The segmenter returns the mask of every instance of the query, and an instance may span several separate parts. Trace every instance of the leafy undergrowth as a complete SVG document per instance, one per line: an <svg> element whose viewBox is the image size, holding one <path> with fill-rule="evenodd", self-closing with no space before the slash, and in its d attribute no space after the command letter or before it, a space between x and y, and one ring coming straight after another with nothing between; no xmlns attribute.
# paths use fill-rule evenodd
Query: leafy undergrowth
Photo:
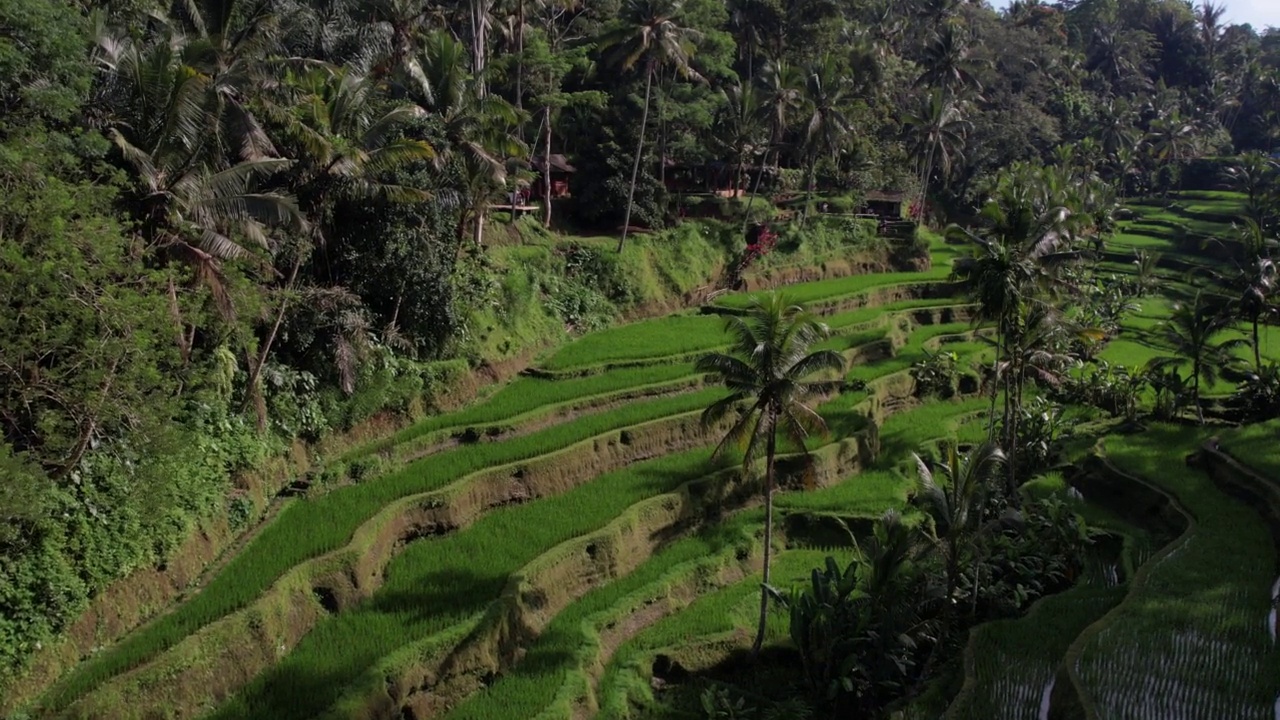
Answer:
<svg viewBox="0 0 1280 720"><path fill-rule="evenodd" d="M1206 477L1178 462L1170 462L1170 448L1193 451L1206 434L1198 429L1155 425L1142 434L1107 440L1107 456L1121 470L1144 478L1172 494L1195 519L1194 529L1182 543L1145 570L1145 581L1107 619L1105 626L1084 645L1077 671L1102 717L1148 718L1197 717L1270 717L1280 692L1280 653L1268 631L1276 551L1264 522L1253 510L1218 491Z"/></svg>

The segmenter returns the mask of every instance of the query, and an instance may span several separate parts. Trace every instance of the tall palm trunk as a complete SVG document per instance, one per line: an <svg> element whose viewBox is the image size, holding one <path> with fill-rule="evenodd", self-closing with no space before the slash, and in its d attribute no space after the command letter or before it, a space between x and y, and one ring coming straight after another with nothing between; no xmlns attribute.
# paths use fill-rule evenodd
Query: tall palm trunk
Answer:
<svg viewBox="0 0 1280 720"><path fill-rule="evenodd" d="M1193 364L1193 375L1192 392L1197 414L1198 422L1201 426L1205 424L1205 418L1202 405L1200 391L1200 378L1202 367L1202 363L1200 359L1196 358Z"/></svg>
<svg viewBox="0 0 1280 720"><path fill-rule="evenodd" d="M525 26L525 9L524 0L518 0L517 9L517 32L516 45L517 55L515 85L515 106L518 111L523 110L522 101L524 36ZM523 119L520 127L523 129Z"/></svg>
<svg viewBox="0 0 1280 720"><path fill-rule="evenodd" d="M806 201L801 220L801 227L805 227L804 226L812 209L815 189L816 173L816 154L810 159L809 164L806 188Z"/></svg>
<svg viewBox="0 0 1280 720"><path fill-rule="evenodd" d="M753 658L758 655L763 643L766 631L769 593L768 588L771 582L772 537L773 521L773 498L775 475L776 435L777 412L770 410L767 446L766 452L765 505L765 524L763 558L763 575L757 633L751 650Z"/></svg>
<svg viewBox="0 0 1280 720"><path fill-rule="evenodd" d="M265 431L267 419L265 405L261 391L261 374L289 306L290 293L293 289L304 255L299 251L296 255L285 287L285 291L271 329L255 360L249 356L253 361L248 378L246 399L242 408L242 412L251 402L255 405L257 426L260 432Z"/></svg>
<svg viewBox="0 0 1280 720"><path fill-rule="evenodd" d="M618 245L617 252L622 253L628 233L630 220L633 208L634 196L641 159L650 102L652 81L654 72L653 64L649 63L646 68L645 99L642 114L642 119L633 166L633 170L630 184L628 200L621 237Z"/></svg>
<svg viewBox="0 0 1280 720"><path fill-rule="evenodd" d="M482 206L475 211L475 222L473 228L473 242L478 250L482 245L484 227L486 215L486 209ZM514 217L515 212L514 208L512 212Z"/></svg>
<svg viewBox="0 0 1280 720"><path fill-rule="evenodd" d="M1252 342L1255 359L1255 371L1261 373L1262 368L1260 354L1259 325L1259 314L1255 312L1252 316Z"/></svg>
<svg viewBox="0 0 1280 720"><path fill-rule="evenodd" d="M746 209L744 215L743 232L745 233L746 229L750 222L752 209L754 202L756 196L759 192L768 158L768 153L767 149L761 158L761 165L755 181L754 187L750 192Z"/></svg>
<svg viewBox="0 0 1280 720"><path fill-rule="evenodd" d="M552 212L552 190L551 157L552 130L551 125L551 107L548 105L544 107L545 121L543 175L543 223L546 228L551 228Z"/></svg>
<svg viewBox="0 0 1280 720"><path fill-rule="evenodd" d="M988 441L995 442L996 417L995 412L997 399L999 395L999 368L1003 344L1002 322L998 322L996 327L995 358L993 365L993 373L991 377L991 395L988 428Z"/></svg>

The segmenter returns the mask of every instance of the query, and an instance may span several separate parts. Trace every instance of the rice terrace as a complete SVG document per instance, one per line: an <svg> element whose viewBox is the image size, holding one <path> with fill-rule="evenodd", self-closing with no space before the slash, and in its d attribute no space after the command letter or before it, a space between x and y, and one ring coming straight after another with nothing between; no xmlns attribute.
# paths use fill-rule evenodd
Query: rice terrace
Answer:
<svg viewBox="0 0 1280 720"><path fill-rule="evenodd" d="M10 0L0 10L0 383L0 718L275 720L881 719L886 720L1280 720L1280 158L1280 31L1210 1L1084 0L1079 2L594 0L438 3L397 0Z"/></svg>

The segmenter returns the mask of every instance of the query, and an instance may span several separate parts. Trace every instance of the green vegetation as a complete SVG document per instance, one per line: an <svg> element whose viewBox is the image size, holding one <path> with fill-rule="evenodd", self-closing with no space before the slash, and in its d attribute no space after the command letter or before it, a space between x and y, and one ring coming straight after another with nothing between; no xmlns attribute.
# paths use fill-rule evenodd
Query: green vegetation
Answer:
<svg viewBox="0 0 1280 720"><path fill-rule="evenodd" d="M604 475L574 490L527 504L493 510L466 529L443 538L410 544L386 569L386 583L367 603L322 622L283 660L244 690L238 699L224 706L215 717L236 718L311 718L335 701L341 691L377 660L417 638L428 637L466 620L499 597L512 574L542 553L571 538L596 529L642 499L671 490L714 469L709 450L699 450L664 457Z"/></svg>
<svg viewBox="0 0 1280 720"><path fill-rule="evenodd" d="M542 717L775 717L1006 716L1152 717L1270 715L1280 691L1274 515L1280 388L1280 265L1280 33L1219 3L1154 0L989 3L923 0L773 4L733 0L584 0L575 3L240 0L184 2L11 0L0 6L0 625L0 717ZM1182 456L1215 437L1262 481L1208 451L1188 466ZM1181 515L1194 520L1183 538L1163 543ZM1097 453L1138 480L1118 482Z"/></svg>
<svg viewBox="0 0 1280 720"><path fill-rule="evenodd" d="M1202 708L1216 716L1270 714L1280 690L1280 680L1274 672L1280 657L1263 621L1273 606L1272 587L1277 553L1262 519L1247 506L1228 497L1181 463L1169 463L1169 447L1193 449L1200 434L1187 428L1155 427L1140 435L1108 439L1106 456L1122 470L1139 476L1166 490L1191 512L1195 523L1185 539L1155 562L1144 579L1082 648L1079 673L1091 700L1102 714L1161 718L1183 707ZM1158 681L1169 690L1159 698L1138 699L1134 692Z"/></svg>
<svg viewBox="0 0 1280 720"><path fill-rule="evenodd" d="M192 599L119 644L93 658L51 692L48 699L54 707L61 706L118 673L148 659L199 628L255 599L269 584L298 563L341 547L361 523L392 500L440 488L469 474L499 465L526 461L613 430L698 409L716 395L715 391L704 391L628 405L608 414L593 415L504 442L465 447L416 462L403 469L365 483L337 489L312 502L291 504Z"/></svg>
<svg viewBox="0 0 1280 720"><path fill-rule="evenodd" d="M709 574L726 561L722 556L726 545L731 549L745 543L748 516L740 515L730 521L716 525L711 531L677 541L625 577L590 592L561 612L529 649L528 653L515 670L469 698L445 717L455 720L494 718L504 714L533 718L545 713L549 716L570 716L573 702L588 695L591 681L585 674L599 661L601 625L627 622L627 615L639 609L637 603L672 603L676 600L668 596L670 589L692 577Z"/></svg>

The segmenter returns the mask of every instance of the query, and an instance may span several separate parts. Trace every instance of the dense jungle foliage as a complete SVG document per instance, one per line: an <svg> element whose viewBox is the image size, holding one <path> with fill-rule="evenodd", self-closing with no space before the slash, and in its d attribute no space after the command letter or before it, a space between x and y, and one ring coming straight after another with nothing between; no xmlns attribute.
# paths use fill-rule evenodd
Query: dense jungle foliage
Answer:
<svg viewBox="0 0 1280 720"><path fill-rule="evenodd" d="M257 512L229 495L231 474L279 453L296 438L312 442L384 411L411 412L463 370L519 355L552 338L602 326L659 294L634 269L648 262L703 276L663 280L670 295L707 281L741 249L741 206L724 222L683 223L667 174L715 165L750 195L823 197L855 207L869 191L903 189L924 219L970 218L999 185L995 175L1010 165L1064 160L1122 197L1218 186L1222 169L1232 167L1251 200L1269 193L1266 162L1280 126L1280 32L1223 23L1223 6L1166 0L1015 1L1006 11L960 0L472 0L462 3L401 0L8 0L0 5L0 495L0 678L65 628L108 583L164 560L203 516L224 512L244 524ZM491 211L519 187L548 180L554 154L573 163L569 193L505 228ZM659 245L539 244L551 229L583 234L675 227Z"/></svg>

